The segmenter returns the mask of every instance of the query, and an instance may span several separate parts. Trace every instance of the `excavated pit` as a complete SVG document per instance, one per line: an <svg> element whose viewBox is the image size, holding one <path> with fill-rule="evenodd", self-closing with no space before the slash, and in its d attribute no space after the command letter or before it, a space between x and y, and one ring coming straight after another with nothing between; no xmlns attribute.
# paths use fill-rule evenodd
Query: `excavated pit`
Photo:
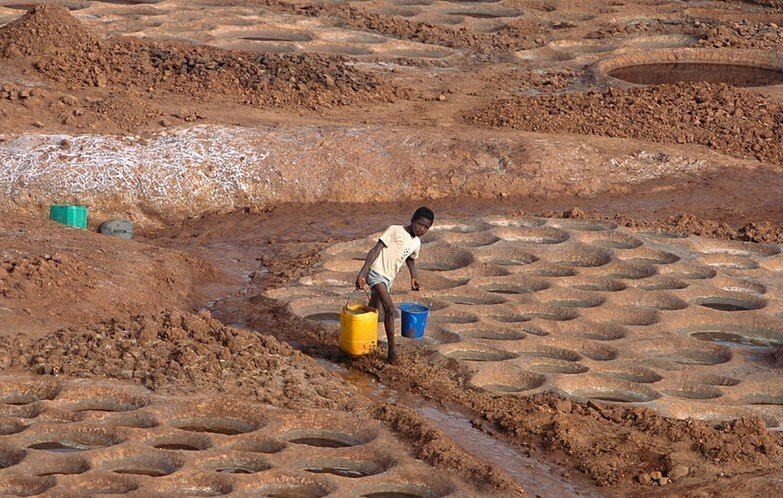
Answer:
<svg viewBox="0 0 783 498"><path fill-rule="evenodd" d="M600 76L608 81L622 85L657 85L683 83L696 83L725 84L738 87L759 87L783 84L783 64L773 54L754 50L737 50L727 49L717 50L685 48L644 51L636 51L599 62L596 67Z"/></svg>
<svg viewBox="0 0 783 498"><path fill-rule="evenodd" d="M638 85L650 85L673 84L683 82L723 83L740 87L753 87L783 84L783 71L748 65L728 64L713 64L700 62L684 63L656 63L623 67L612 70L608 73L610 77Z"/></svg>

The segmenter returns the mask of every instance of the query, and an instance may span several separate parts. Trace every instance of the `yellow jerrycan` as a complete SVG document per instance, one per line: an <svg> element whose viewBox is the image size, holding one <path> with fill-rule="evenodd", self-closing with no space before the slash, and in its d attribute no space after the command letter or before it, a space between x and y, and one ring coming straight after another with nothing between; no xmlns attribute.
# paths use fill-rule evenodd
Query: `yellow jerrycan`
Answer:
<svg viewBox="0 0 783 498"><path fill-rule="evenodd" d="M369 294L365 293L368 299L367 303L350 300L355 291L349 295L345 306L340 310L340 331L338 340L340 349L351 356L360 356L373 352L377 346L378 311L369 307Z"/></svg>

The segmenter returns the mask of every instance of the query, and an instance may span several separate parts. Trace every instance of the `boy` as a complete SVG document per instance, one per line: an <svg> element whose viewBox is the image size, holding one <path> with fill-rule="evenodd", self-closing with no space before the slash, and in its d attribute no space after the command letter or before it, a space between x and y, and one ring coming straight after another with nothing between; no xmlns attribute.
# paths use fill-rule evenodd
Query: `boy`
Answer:
<svg viewBox="0 0 783 498"><path fill-rule="evenodd" d="M420 289L414 260L419 257L420 237L427 232L434 222L434 214L428 207L419 207L412 216L410 225L406 226L393 225L387 228L378 241L374 248L369 251L364 264L356 280L356 289L362 289L368 284L372 292L370 302L370 306L376 309L381 305L384 312L384 322L388 343L388 362L395 364L397 359L394 334L394 327L395 309L390 294L392 283L403 263L407 264L411 277L411 289L416 292Z"/></svg>

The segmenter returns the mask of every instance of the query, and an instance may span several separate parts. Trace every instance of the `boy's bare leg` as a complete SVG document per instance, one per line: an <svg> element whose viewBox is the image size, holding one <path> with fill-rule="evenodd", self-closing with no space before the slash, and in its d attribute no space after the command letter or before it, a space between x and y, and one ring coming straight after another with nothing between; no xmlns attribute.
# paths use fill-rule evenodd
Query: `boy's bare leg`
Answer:
<svg viewBox="0 0 783 498"><path fill-rule="evenodd" d="M384 322L388 345L388 361L393 364L396 363L397 357L394 332L394 323L395 313L393 301L384 284L376 284L373 288L373 298L379 300L384 312Z"/></svg>

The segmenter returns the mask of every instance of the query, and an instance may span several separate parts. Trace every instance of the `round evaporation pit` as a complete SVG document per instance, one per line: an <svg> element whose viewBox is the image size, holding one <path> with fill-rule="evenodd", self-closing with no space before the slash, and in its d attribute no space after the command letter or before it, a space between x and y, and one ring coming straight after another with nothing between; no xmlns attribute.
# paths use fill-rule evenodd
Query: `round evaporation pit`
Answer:
<svg viewBox="0 0 783 498"><path fill-rule="evenodd" d="M178 463L163 455L151 453L138 453L113 461L105 467L112 470L116 474L145 476L152 477L161 477L172 473L179 469L180 465Z"/></svg>
<svg viewBox="0 0 783 498"><path fill-rule="evenodd" d="M687 399L699 400L714 399L723 396L723 393L717 388L712 386L693 384L682 384L669 389L665 389L661 391L664 394L675 397Z"/></svg>
<svg viewBox="0 0 783 498"><path fill-rule="evenodd" d="M265 484L254 490L254 496L265 497L294 498L317 498L326 496L330 492L318 485L312 484L280 483L274 483L272 484Z"/></svg>
<svg viewBox="0 0 783 498"><path fill-rule="evenodd" d="M361 494L362 498L432 498L443 495L439 493L436 493L427 487L421 485L402 483L382 483L371 487L372 491Z"/></svg>
<svg viewBox="0 0 783 498"><path fill-rule="evenodd" d="M340 321L340 317L339 313L335 312L322 312L318 313L313 313L304 317L309 320L321 322L325 326L339 326Z"/></svg>
<svg viewBox="0 0 783 498"><path fill-rule="evenodd" d="M313 40L313 36L309 33L299 32L271 31L264 31L240 37L242 40L266 42L305 42Z"/></svg>
<svg viewBox="0 0 783 498"><path fill-rule="evenodd" d="M761 300L740 299L736 298L719 296L711 297L700 298L693 301L694 304L698 304L704 307L710 308L715 310L728 312L756 310L764 307L765 303Z"/></svg>
<svg viewBox="0 0 783 498"><path fill-rule="evenodd" d="M203 418L198 418L184 419L172 423L173 426L183 431L229 435L235 435L250 432L256 429L257 425L237 419L227 418L214 418L207 417Z"/></svg>
<svg viewBox="0 0 783 498"><path fill-rule="evenodd" d="M783 405L783 394L752 393L747 395L742 398L742 402L753 405Z"/></svg>
<svg viewBox="0 0 783 498"><path fill-rule="evenodd" d="M716 326L703 326L683 331L687 334L695 338L716 343L727 346L765 349L778 346L783 343L783 333L772 329L757 328L741 325L733 325L729 326L721 325Z"/></svg>
<svg viewBox="0 0 783 498"><path fill-rule="evenodd" d="M369 461L362 461L346 459L326 459L309 462L301 465L304 470L311 473L320 474L330 474L335 476L355 479L377 474L385 470L379 465Z"/></svg>
<svg viewBox="0 0 783 498"><path fill-rule="evenodd" d="M604 387L597 386L577 389L569 393L571 396L610 402L623 402L627 403L638 402L646 402L654 400L660 397L660 394L651 389L634 388L610 387Z"/></svg>
<svg viewBox="0 0 783 498"><path fill-rule="evenodd" d="M447 357L457 360L464 361L484 362L501 361L516 358L516 354L507 351L495 349L486 349L473 348L469 349L460 349L452 351L446 354Z"/></svg>
<svg viewBox="0 0 783 498"><path fill-rule="evenodd" d="M488 326L484 326L466 330L458 333L466 338L505 341L523 340L527 335L521 331L510 329L505 329Z"/></svg>
<svg viewBox="0 0 783 498"><path fill-rule="evenodd" d="M767 68L750 65L700 62L683 62L669 63L662 63L641 64L616 68L606 73L611 77L634 84L645 85L673 84L681 82L690 82L723 83L740 87L753 87L783 84L783 70Z"/></svg>
<svg viewBox="0 0 783 498"><path fill-rule="evenodd" d="M602 371L600 375L619 380L637 383L648 384L656 383L664 378L655 372L655 371L640 367L629 367L629 368L613 370Z"/></svg>
<svg viewBox="0 0 783 498"><path fill-rule="evenodd" d="M236 454L232 455L221 456L206 462L206 468L213 470L218 473L231 474L251 474L270 469L271 465L267 461L252 454Z"/></svg>
<svg viewBox="0 0 783 498"><path fill-rule="evenodd" d="M517 368L505 368L490 371L485 370L475 375L471 381L473 385L491 392L501 394L516 393L538 388L543 385L546 379L545 375L527 371Z"/></svg>
<svg viewBox="0 0 783 498"><path fill-rule="evenodd" d="M295 430L288 433L285 438L289 443L322 448L340 448L356 446L364 443L361 440L355 437L345 433L327 430L308 429L302 430Z"/></svg>
<svg viewBox="0 0 783 498"><path fill-rule="evenodd" d="M111 442L105 445L99 444L88 444L65 440L60 440L56 441L45 441L29 445L28 448L32 449L49 451L59 453L71 453L91 450L105 447L115 443Z"/></svg>

